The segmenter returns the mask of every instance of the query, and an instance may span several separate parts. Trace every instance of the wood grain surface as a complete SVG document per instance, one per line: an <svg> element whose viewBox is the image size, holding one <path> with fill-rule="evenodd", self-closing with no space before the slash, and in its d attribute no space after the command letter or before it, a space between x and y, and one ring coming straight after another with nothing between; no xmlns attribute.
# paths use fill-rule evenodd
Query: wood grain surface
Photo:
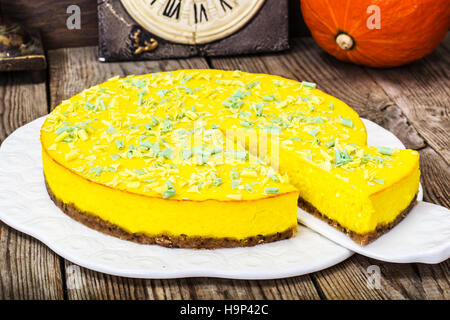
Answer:
<svg viewBox="0 0 450 320"><path fill-rule="evenodd" d="M27 83L25 75L0 74L0 142L18 127L45 113L67 98L86 88L116 75L138 74L183 68L218 68L277 74L294 79L317 82L319 88L345 101L362 116L374 121L397 135L407 147L418 150L421 155L421 169L425 200L450 207L450 173L448 161L449 123L448 40L429 56L408 66L386 70L375 70L342 63L327 55L309 37L292 41L293 49L286 53L252 56L206 59L202 58L105 64L97 62L97 47L52 50L48 52L49 69L47 82L39 84ZM256 299L450 299L450 261L435 265L387 263L367 258L356 254L349 259L333 267L309 275L276 280L253 281L207 278L196 278L161 280L147 280L116 277L85 269L57 256L39 242L0 224L0 255L7 258L0 260L0 299ZM370 289L367 284L367 267L373 265L381 267L381 289Z"/></svg>
<svg viewBox="0 0 450 320"><path fill-rule="evenodd" d="M61 262L58 256L40 242L7 226L0 221L0 299L59 299L63 297L62 283ZM0 144L16 129L48 112L47 104L46 83L34 83L33 79L28 72L17 72L13 73L0 73Z"/></svg>

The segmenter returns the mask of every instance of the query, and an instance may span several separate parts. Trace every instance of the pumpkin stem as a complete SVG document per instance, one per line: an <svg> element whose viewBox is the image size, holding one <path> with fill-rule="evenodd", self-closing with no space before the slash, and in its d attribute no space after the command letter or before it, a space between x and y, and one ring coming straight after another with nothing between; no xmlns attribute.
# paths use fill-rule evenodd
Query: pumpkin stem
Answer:
<svg viewBox="0 0 450 320"><path fill-rule="evenodd" d="M344 50L348 50L352 49L354 45L354 41L352 37L349 35L345 33L341 33L336 36L335 40L339 47Z"/></svg>

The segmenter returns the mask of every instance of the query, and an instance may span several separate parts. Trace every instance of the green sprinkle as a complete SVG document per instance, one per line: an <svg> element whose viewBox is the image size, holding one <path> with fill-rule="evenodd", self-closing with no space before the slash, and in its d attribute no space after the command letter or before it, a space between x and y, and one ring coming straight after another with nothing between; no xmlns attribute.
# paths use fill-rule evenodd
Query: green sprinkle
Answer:
<svg viewBox="0 0 450 320"><path fill-rule="evenodd" d="M140 93L138 95L138 105L141 106L143 102L143 95L144 94Z"/></svg>
<svg viewBox="0 0 450 320"><path fill-rule="evenodd" d="M219 185L223 184L223 180L220 178L216 177L214 180L213 185L216 187L221 186Z"/></svg>
<svg viewBox="0 0 450 320"><path fill-rule="evenodd" d="M387 147L379 147L378 150L378 152L384 155L392 156L394 154L395 150L395 149Z"/></svg>
<svg viewBox="0 0 450 320"><path fill-rule="evenodd" d="M140 175L146 174L146 172L140 169L135 169L135 172Z"/></svg>
<svg viewBox="0 0 450 320"><path fill-rule="evenodd" d="M279 192L279 188L275 187L265 187L264 190L265 193L268 194L278 194Z"/></svg>
<svg viewBox="0 0 450 320"><path fill-rule="evenodd" d="M328 107L331 111L332 110L334 109L334 104L335 103L331 102Z"/></svg>
<svg viewBox="0 0 450 320"><path fill-rule="evenodd" d="M72 131L72 128L67 126L64 126L60 128L55 131L55 134L59 135L60 134L67 131Z"/></svg>
<svg viewBox="0 0 450 320"><path fill-rule="evenodd" d="M91 110L95 109L96 107L96 106L89 102L87 102L85 103L85 107L86 107Z"/></svg>
<svg viewBox="0 0 450 320"><path fill-rule="evenodd" d="M152 148L152 144L148 141L143 141L140 143L140 147L141 147L148 150L151 148Z"/></svg>
<svg viewBox="0 0 450 320"><path fill-rule="evenodd" d="M191 158L192 154L191 150L185 149L180 151L180 156L183 160L187 160Z"/></svg>
<svg viewBox="0 0 450 320"><path fill-rule="evenodd" d="M162 96L164 96L168 94L171 90L172 89L159 89L161 90L157 91L157 95Z"/></svg>
<svg viewBox="0 0 450 320"><path fill-rule="evenodd" d="M308 133L313 136L316 136L319 131L317 128L313 128L315 129L310 130Z"/></svg>
<svg viewBox="0 0 450 320"><path fill-rule="evenodd" d="M165 98L161 100L160 99L159 105L161 105L171 100L169 99L171 98Z"/></svg>
<svg viewBox="0 0 450 320"><path fill-rule="evenodd" d="M100 107L104 110L106 109L106 106L103 100L104 99L99 99L99 103Z"/></svg>
<svg viewBox="0 0 450 320"><path fill-rule="evenodd" d="M156 154L158 154L160 150L159 144L160 143L156 142L152 145L151 146L152 151Z"/></svg>
<svg viewBox="0 0 450 320"><path fill-rule="evenodd" d="M115 161L121 158L120 157L120 156L116 154L111 154L110 157L113 161Z"/></svg>
<svg viewBox="0 0 450 320"><path fill-rule="evenodd" d="M111 126L107 128L106 133L111 134L112 134L116 133L116 129L112 126Z"/></svg>
<svg viewBox="0 0 450 320"><path fill-rule="evenodd" d="M384 164L384 162L385 162L383 158L376 156L374 156L373 159L374 161L380 164Z"/></svg>
<svg viewBox="0 0 450 320"><path fill-rule="evenodd" d="M241 92L239 90L237 91L231 95L230 96L231 100L235 101L235 100L239 99L243 99L245 96L245 94Z"/></svg>
<svg viewBox="0 0 450 320"><path fill-rule="evenodd" d="M311 123L318 124L322 124L324 123L323 119L319 116L316 117L311 119Z"/></svg>
<svg viewBox="0 0 450 320"><path fill-rule="evenodd" d="M260 83L260 81L253 81L255 82L248 83L246 86L247 89L249 90L259 85Z"/></svg>
<svg viewBox="0 0 450 320"><path fill-rule="evenodd" d="M334 147L335 145L335 141L333 140L331 141L325 143L325 144L327 147L328 148Z"/></svg>
<svg viewBox="0 0 450 320"><path fill-rule="evenodd" d="M103 171L103 168L101 167L93 167L95 168L91 168L90 171L91 172L93 172L95 176L100 176Z"/></svg>
<svg viewBox="0 0 450 320"><path fill-rule="evenodd" d="M263 109L263 105L262 103L258 103L258 104L253 105L253 107L255 111L256 116L260 117L261 115L262 117Z"/></svg>
<svg viewBox="0 0 450 320"><path fill-rule="evenodd" d="M160 133L166 133L172 130L173 128L173 124L170 120L164 119L163 122L163 127L160 131L162 132Z"/></svg>
<svg viewBox="0 0 450 320"><path fill-rule="evenodd" d="M228 108L232 108L233 107L233 103L227 101L223 101L222 104L224 106Z"/></svg>
<svg viewBox="0 0 450 320"><path fill-rule="evenodd" d="M116 147L120 150L124 148L124 144L123 141L115 140Z"/></svg>
<svg viewBox="0 0 450 320"><path fill-rule="evenodd" d="M268 101L266 102L271 101L277 101L277 98L273 95L269 95L271 96L263 96L263 101Z"/></svg>
<svg viewBox="0 0 450 320"><path fill-rule="evenodd" d="M301 141L301 138L297 137L290 137L289 139L296 141Z"/></svg>
<svg viewBox="0 0 450 320"><path fill-rule="evenodd" d="M239 187L241 180L232 180L232 189L237 189Z"/></svg>
<svg viewBox="0 0 450 320"><path fill-rule="evenodd" d="M277 182L280 180L273 174L269 173L268 176L268 177L272 179L272 181Z"/></svg>
<svg viewBox="0 0 450 320"><path fill-rule="evenodd" d="M171 182L169 181L171 180L167 180L166 183L168 189L162 193L164 199L166 199L176 195L176 191Z"/></svg>
<svg viewBox="0 0 450 320"><path fill-rule="evenodd" d="M249 158L248 153L247 151L238 151L234 153L236 154L235 155L237 159L244 161L248 161Z"/></svg>
<svg viewBox="0 0 450 320"><path fill-rule="evenodd" d="M347 127L352 128L354 127L354 125L351 119L349 119L341 118L340 121L341 124Z"/></svg>
<svg viewBox="0 0 450 320"><path fill-rule="evenodd" d="M129 159L130 158L131 159L133 155L133 150L134 152L135 148L133 144L130 144L129 146L127 155Z"/></svg>
<svg viewBox="0 0 450 320"><path fill-rule="evenodd" d="M301 84L305 87L312 89L315 89L316 87L316 83L304 81L303 80Z"/></svg>
<svg viewBox="0 0 450 320"><path fill-rule="evenodd" d="M158 125L159 124L159 120L154 116L152 116L152 122L150 124L151 127L154 127Z"/></svg>
<svg viewBox="0 0 450 320"><path fill-rule="evenodd" d="M165 190L162 194L164 199L166 199L172 197L176 195L176 190L174 189L169 189Z"/></svg>
<svg viewBox="0 0 450 320"><path fill-rule="evenodd" d="M146 84L143 80L137 79L135 80L133 80L132 85L133 86L140 88L142 88L146 86Z"/></svg>
<svg viewBox="0 0 450 320"><path fill-rule="evenodd" d="M245 190L250 193L253 193L254 191L254 190L251 186L251 185L247 183L246 185L245 183Z"/></svg>
<svg viewBox="0 0 450 320"><path fill-rule="evenodd" d="M247 128L251 128L253 125L254 124L250 122L245 120L241 120L243 121L240 121L240 123L243 127Z"/></svg>
<svg viewBox="0 0 450 320"><path fill-rule="evenodd" d="M345 149L342 153L340 150L336 149L335 150L335 166L338 167L344 165L353 161L353 157L349 156L347 151Z"/></svg>
<svg viewBox="0 0 450 320"><path fill-rule="evenodd" d="M179 86L176 88L183 89L184 89L186 93L191 95L192 94L195 92L187 86Z"/></svg>
<svg viewBox="0 0 450 320"><path fill-rule="evenodd" d="M186 75L181 81L180 83L183 84L187 82L191 79L192 79L193 76L191 75Z"/></svg>
<svg viewBox="0 0 450 320"><path fill-rule="evenodd" d="M385 180L386 179L374 179L373 181L378 184L384 184Z"/></svg>
<svg viewBox="0 0 450 320"><path fill-rule="evenodd" d="M170 149L165 149L158 154L166 159L170 159L172 156L172 150Z"/></svg>

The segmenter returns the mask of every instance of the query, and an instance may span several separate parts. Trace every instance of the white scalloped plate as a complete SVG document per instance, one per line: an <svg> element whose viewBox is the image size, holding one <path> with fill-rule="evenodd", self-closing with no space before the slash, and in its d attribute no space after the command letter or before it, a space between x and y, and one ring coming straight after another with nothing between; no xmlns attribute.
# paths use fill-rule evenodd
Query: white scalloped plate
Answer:
<svg viewBox="0 0 450 320"><path fill-rule="evenodd" d="M422 201L423 197L422 187L419 186L418 203L401 223L384 235L368 245L361 246L352 241L349 237L317 218L298 208L298 218L300 222L333 241L353 251L372 258L388 262L405 263L419 262L424 263L438 263L448 259L450 255L450 211L444 207ZM363 119L368 133L368 145L395 147L405 149L404 145L395 136L373 122ZM386 134L372 134L384 130Z"/></svg>

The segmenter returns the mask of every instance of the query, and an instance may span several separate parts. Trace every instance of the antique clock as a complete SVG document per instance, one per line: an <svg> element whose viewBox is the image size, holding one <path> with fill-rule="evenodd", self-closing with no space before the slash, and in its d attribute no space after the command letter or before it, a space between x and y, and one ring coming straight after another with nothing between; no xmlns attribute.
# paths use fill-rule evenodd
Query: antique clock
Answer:
<svg viewBox="0 0 450 320"><path fill-rule="evenodd" d="M287 0L105 0L100 0L99 5L99 48L101 61L134 60L198 56L211 56L235 54L246 54L258 52L277 51L288 49L288 31Z"/></svg>

